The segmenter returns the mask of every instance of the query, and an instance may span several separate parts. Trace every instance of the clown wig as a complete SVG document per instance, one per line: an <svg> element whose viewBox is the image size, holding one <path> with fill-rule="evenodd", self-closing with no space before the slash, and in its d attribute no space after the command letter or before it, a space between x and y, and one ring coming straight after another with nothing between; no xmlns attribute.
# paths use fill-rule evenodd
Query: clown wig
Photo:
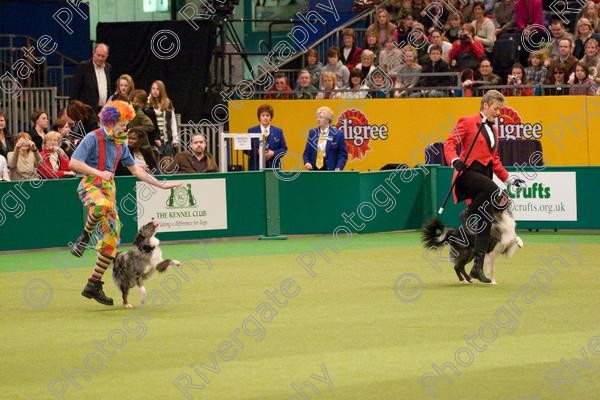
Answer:
<svg viewBox="0 0 600 400"><path fill-rule="evenodd" d="M131 121L135 116L135 112L132 106L128 103L124 101L118 100L107 102L98 115L101 126L113 126L119 123L125 123Z"/></svg>

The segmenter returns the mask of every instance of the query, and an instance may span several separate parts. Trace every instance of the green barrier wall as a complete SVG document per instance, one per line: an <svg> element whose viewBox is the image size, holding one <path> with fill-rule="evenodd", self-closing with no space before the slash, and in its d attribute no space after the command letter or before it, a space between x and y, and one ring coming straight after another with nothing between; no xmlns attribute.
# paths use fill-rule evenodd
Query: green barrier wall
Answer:
<svg viewBox="0 0 600 400"><path fill-rule="evenodd" d="M447 167L429 166L398 171L298 173L294 180L289 173L273 185L273 171L194 175L182 175L163 177L170 180L226 178L228 230L158 233L160 240L187 240L209 238L266 235L270 233L293 234L330 234L340 227L358 233L376 232L419 228L426 220L434 216L450 186L452 170ZM79 179L46 181L6 182L0 183L0 251L55 247L64 247L78 236L85 218L84 209L75 193ZM600 213L595 206L600 196L600 167L546 167L544 171L575 171L577 178L578 221L520 221L517 228L546 229L600 229ZM135 199L135 177L117 177L117 181L123 244L131 242L137 230L135 204L122 201L127 197ZM464 208L463 204L455 205L449 200L442 218L450 227L459 225L458 213ZM267 178L271 183L269 187L270 204L275 205L267 214Z"/></svg>

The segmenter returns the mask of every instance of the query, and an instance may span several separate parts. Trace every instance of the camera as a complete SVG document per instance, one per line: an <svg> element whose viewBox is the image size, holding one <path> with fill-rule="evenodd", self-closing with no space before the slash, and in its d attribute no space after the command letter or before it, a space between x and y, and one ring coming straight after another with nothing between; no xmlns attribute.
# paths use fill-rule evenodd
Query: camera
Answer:
<svg viewBox="0 0 600 400"><path fill-rule="evenodd" d="M518 79L516 75L511 75L511 77L510 77L512 82L515 83L517 83L517 79Z"/></svg>

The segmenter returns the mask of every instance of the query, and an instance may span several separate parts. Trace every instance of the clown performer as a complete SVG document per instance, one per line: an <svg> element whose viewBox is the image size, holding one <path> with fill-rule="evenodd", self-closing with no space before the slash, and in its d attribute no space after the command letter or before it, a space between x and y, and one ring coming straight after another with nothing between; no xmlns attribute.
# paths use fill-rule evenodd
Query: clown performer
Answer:
<svg viewBox="0 0 600 400"><path fill-rule="evenodd" d="M135 176L145 183L164 189L169 189L181 185L173 182L159 182L140 167L136 163L130 152L126 142L127 137L126 126L135 116L134 110L126 101L108 101L99 114L100 128L87 134L73 153L70 163L70 168L77 173L85 175L79 185L77 191L82 202L88 209L87 219L83 231L71 248L71 254L81 258L92 233L98 225L99 236L97 244L97 260L91 276L82 292L83 297L95 300L104 305L113 305L113 300L104 294L102 276L115 259L120 239L120 224L116 204L116 189L114 174L119 161Z"/></svg>

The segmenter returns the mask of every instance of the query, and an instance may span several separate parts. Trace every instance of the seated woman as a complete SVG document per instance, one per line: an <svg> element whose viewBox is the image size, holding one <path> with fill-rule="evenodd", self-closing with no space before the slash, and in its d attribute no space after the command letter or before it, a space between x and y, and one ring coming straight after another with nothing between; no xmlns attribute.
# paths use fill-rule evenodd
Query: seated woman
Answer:
<svg viewBox="0 0 600 400"><path fill-rule="evenodd" d="M54 131L49 131L44 138L43 149L40 154L41 160L37 168L38 174L46 179L56 179L66 177L74 177L76 172L71 171L69 165L69 158L63 149L59 148L59 144L61 139L61 133Z"/></svg>
<svg viewBox="0 0 600 400"><path fill-rule="evenodd" d="M591 68L585 64L583 62L579 61L576 66L573 81L569 93L571 95L594 96L596 95L597 87L596 83L591 77Z"/></svg>
<svg viewBox="0 0 600 400"><path fill-rule="evenodd" d="M6 159L3 155L0 154L0 181L10 181L10 178L9 171Z"/></svg>
<svg viewBox="0 0 600 400"><path fill-rule="evenodd" d="M335 73L328 71L323 71L321 74L321 87L322 87L321 91L317 94L316 99L327 99L342 98L340 92L335 92L337 84L337 77Z"/></svg>
<svg viewBox="0 0 600 400"><path fill-rule="evenodd" d="M151 174L155 174L158 173L158 168L155 156L153 151L149 144L148 140L144 132L137 128L132 128L128 130L128 145L131 155L135 159L136 164ZM126 176L131 175L129 169L120 164L119 164L116 171L116 176Z"/></svg>
<svg viewBox="0 0 600 400"><path fill-rule="evenodd" d="M38 150L30 135L26 132L21 132L16 137L16 142L14 151L8 153L7 159L9 168L11 172L11 176L12 180L17 180L38 179L36 171L37 166L41 160Z"/></svg>

